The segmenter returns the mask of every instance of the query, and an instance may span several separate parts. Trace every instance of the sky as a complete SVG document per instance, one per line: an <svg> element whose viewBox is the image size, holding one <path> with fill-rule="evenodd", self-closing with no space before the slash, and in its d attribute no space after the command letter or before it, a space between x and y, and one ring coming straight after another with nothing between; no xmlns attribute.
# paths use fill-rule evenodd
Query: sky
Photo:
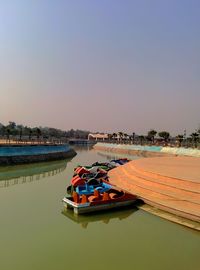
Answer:
<svg viewBox="0 0 200 270"><path fill-rule="evenodd" d="M47 126L67 130L71 128L105 132L113 132L122 131L128 133L146 134L151 128L160 131L168 131L173 135L182 134L185 128L188 135L200 126L200 1L196 0L70 0L0 0L0 122L4 124L10 121L29 126Z"/></svg>

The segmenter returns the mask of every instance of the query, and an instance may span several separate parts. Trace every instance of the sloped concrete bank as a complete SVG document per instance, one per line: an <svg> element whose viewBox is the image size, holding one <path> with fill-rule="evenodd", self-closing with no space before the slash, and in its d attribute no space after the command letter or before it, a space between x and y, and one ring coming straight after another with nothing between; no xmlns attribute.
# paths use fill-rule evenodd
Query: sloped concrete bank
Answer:
<svg viewBox="0 0 200 270"><path fill-rule="evenodd" d="M11 165L24 164L29 163L40 162L58 160L64 159L75 156L77 154L76 153L72 148L67 145L10 145L4 146L6 145L1 145L0 148L0 166Z"/></svg>
<svg viewBox="0 0 200 270"><path fill-rule="evenodd" d="M111 184L115 185L135 195L147 204L153 207L153 209L158 209L170 214L164 214L159 211L154 210L151 212L170 220L195 229L200 230L200 158L184 157L153 157L155 158L150 158L135 160L110 171L109 174Z"/></svg>
<svg viewBox="0 0 200 270"><path fill-rule="evenodd" d="M157 208L147 204L141 204L143 205L139 205L138 208L154 215L159 216L159 217L175 223L177 223L184 226L188 227L195 230L200 231L200 223L198 222L187 219L173 214Z"/></svg>
<svg viewBox="0 0 200 270"><path fill-rule="evenodd" d="M172 147L152 146L132 145L121 144L101 143L96 143L98 144L94 145L94 149L99 150L112 152L116 153L120 153L132 155L136 155L146 157L151 157L170 156L183 156L200 157L200 151L199 149L185 148L179 147L181 148Z"/></svg>
<svg viewBox="0 0 200 270"><path fill-rule="evenodd" d="M98 143L93 146L93 148L96 150L105 151L109 152L116 153L138 156L147 157L155 157L170 156L174 156L174 154L166 153L161 152L161 147L155 147L135 145L130 145L116 144L102 143Z"/></svg>

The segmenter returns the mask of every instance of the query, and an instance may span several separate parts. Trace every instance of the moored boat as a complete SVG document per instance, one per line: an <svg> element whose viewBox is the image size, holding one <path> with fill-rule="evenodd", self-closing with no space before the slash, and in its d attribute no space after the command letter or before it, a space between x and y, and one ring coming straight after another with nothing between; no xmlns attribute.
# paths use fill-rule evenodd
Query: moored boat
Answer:
<svg viewBox="0 0 200 270"><path fill-rule="evenodd" d="M91 195L85 195L87 194L80 195L76 192L74 191L72 196L70 197L64 197L63 199L63 203L66 208L71 208L73 209L75 214L82 214L86 213L99 211L116 208L127 206L133 204L136 200L136 196L123 191L112 188L107 191L108 192L101 193L96 189L95 189L93 194Z"/></svg>
<svg viewBox="0 0 200 270"><path fill-rule="evenodd" d="M83 179L79 177L77 177L72 183L72 184L67 187L67 193L72 195L73 191L76 191L79 195L84 194L92 194L94 191L94 189L97 189L102 192L106 191L112 187L112 186L108 184L108 182L103 179L98 179L92 178L88 180Z"/></svg>
<svg viewBox="0 0 200 270"><path fill-rule="evenodd" d="M112 188L112 186L111 185L104 182L102 182L96 185L89 185L87 182L85 185L81 185L76 187L75 192L76 192L80 195L86 194L84 195L89 195L93 194L95 189L99 191L101 193L106 192Z"/></svg>
<svg viewBox="0 0 200 270"><path fill-rule="evenodd" d="M67 187L67 193L72 196L62 198L65 208L72 208L76 214L79 214L97 211L127 206L135 202L136 196L115 188L108 183L109 181L107 172L115 167L120 166L128 162L128 159L120 159L114 160L108 163L100 163L98 162L94 163L90 166L77 166L74 170L74 175L71 181L71 185Z"/></svg>

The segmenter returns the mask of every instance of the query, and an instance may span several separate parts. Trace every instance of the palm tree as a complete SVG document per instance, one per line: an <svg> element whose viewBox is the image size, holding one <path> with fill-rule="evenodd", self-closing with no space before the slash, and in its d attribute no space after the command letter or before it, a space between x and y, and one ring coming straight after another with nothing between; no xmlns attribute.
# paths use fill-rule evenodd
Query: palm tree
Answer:
<svg viewBox="0 0 200 270"><path fill-rule="evenodd" d="M36 129L37 135L37 139L39 142L39 139L42 133L41 132L40 128L38 128Z"/></svg>
<svg viewBox="0 0 200 270"><path fill-rule="evenodd" d="M134 145L135 139L135 132L132 133L132 139Z"/></svg>
<svg viewBox="0 0 200 270"><path fill-rule="evenodd" d="M30 127L29 132L29 141L31 141L32 135L32 129Z"/></svg>
<svg viewBox="0 0 200 270"><path fill-rule="evenodd" d="M22 129L21 127L19 131L20 141L22 140Z"/></svg>
<svg viewBox="0 0 200 270"><path fill-rule="evenodd" d="M118 132L118 134L120 141L124 138L123 137L124 133L122 132Z"/></svg>
<svg viewBox="0 0 200 270"><path fill-rule="evenodd" d="M143 135L142 135L141 135L138 137L140 141L140 143L142 146L145 138Z"/></svg>
<svg viewBox="0 0 200 270"><path fill-rule="evenodd" d="M124 133L123 136L124 140L125 138L125 144L126 142L126 141L128 138L129 137L128 134Z"/></svg>
<svg viewBox="0 0 200 270"><path fill-rule="evenodd" d="M197 143L199 138L199 134L196 132L195 132L190 135L194 143L195 148L197 148Z"/></svg>
<svg viewBox="0 0 200 270"><path fill-rule="evenodd" d="M157 131L156 131L152 129L152 130L149 131L147 137L151 139L152 143L154 143L154 140L156 133L157 135Z"/></svg>
<svg viewBox="0 0 200 270"><path fill-rule="evenodd" d="M2 136L4 136L6 132L6 128L3 124L1 127L1 132Z"/></svg>
<svg viewBox="0 0 200 270"><path fill-rule="evenodd" d="M6 130L7 136L7 140L10 141L10 129L8 127Z"/></svg>
<svg viewBox="0 0 200 270"><path fill-rule="evenodd" d="M117 133L113 133L112 136L112 137L115 141L117 137Z"/></svg>
<svg viewBox="0 0 200 270"><path fill-rule="evenodd" d="M176 136L176 138L178 142L178 147L181 147L184 137L185 136L180 134Z"/></svg>

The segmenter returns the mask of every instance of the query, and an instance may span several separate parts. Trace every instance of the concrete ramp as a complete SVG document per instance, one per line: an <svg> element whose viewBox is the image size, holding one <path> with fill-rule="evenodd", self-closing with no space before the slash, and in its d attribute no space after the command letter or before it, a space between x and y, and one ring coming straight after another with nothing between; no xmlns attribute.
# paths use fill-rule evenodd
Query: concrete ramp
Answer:
<svg viewBox="0 0 200 270"><path fill-rule="evenodd" d="M110 180L111 183L136 195L148 204L157 208L187 219L200 222L200 159L192 157L155 157L153 158L148 158L132 161L123 166L117 168L109 172Z"/></svg>

